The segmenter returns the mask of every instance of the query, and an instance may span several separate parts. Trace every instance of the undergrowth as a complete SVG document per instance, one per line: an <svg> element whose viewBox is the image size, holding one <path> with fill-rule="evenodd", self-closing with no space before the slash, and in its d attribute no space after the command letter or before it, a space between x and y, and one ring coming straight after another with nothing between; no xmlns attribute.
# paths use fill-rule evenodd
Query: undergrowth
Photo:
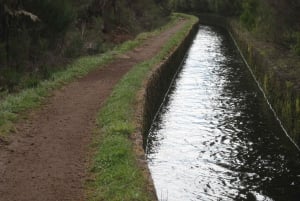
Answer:
<svg viewBox="0 0 300 201"><path fill-rule="evenodd" d="M180 14L176 14L177 18L185 17L188 21L184 27L170 38L163 48L154 58L136 65L129 73L124 76L114 89L111 95L97 117L98 128L96 133L101 134L97 136L93 146L96 150L95 158L91 168L92 180L88 182L87 186L88 192L89 201L103 200L118 201L142 201L151 200L151 196L146 189L146 182L141 171L138 167L132 145L129 136L135 131L134 118L134 110L136 103L136 95L142 86L143 81L154 66L158 65L162 61L181 43L194 24L197 22L197 18L191 16Z"/></svg>

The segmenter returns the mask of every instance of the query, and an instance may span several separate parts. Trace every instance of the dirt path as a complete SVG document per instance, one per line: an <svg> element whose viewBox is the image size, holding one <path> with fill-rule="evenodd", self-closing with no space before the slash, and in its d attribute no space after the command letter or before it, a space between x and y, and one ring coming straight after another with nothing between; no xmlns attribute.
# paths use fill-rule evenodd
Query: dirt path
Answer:
<svg viewBox="0 0 300 201"><path fill-rule="evenodd" d="M183 26L184 22L183 20L176 25L161 34L146 41L143 45L128 53L103 69L97 70L55 92L43 108L33 112L29 115L28 120L18 123L16 133L12 134L9 140L9 144L0 144L0 201L79 201L84 200L84 191L83 186L87 171L88 147L92 137L91 133L95 125L96 114L99 110L106 99L110 94L114 86L123 75L130 70L133 65L152 57L159 51L164 43L177 31Z"/></svg>

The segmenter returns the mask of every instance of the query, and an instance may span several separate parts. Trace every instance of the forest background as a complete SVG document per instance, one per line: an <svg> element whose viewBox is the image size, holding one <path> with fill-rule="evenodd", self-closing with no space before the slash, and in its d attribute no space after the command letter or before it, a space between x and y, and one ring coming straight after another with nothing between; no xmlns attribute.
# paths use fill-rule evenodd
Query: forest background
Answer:
<svg viewBox="0 0 300 201"><path fill-rule="evenodd" d="M17 92L25 88L37 86L41 80L49 79L54 72L64 70L66 66L76 58L85 55L100 54L109 50L126 40L131 39L139 33L157 28L167 22L172 11L195 13L211 13L234 18L255 37L275 45L284 51L289 51L291 55L300 56L300 11L300 0L180 0L0 0L0 99L8 93Z"/></svg>

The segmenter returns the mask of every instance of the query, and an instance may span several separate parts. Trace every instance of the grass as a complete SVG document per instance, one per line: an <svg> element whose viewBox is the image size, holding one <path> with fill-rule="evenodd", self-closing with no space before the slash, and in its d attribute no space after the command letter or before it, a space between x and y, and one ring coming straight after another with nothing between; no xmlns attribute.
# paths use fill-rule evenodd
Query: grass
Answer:
<svg viewBox="0 0 300 201"><path fill-rule="evenodd" d="M93 146L96 150L93 163L91 169L92 179L87 183L88 195L90 201L108 200L111 201L143 201L152 200L150 193L146 191L147 183L136 161L131 140L129 138L130 134L134 132L135 128L134 110L136 103L136 95L142 86L143 80L145 80L151 69L165 59L180 43L185 37L193 25L197 22L197 18L191 16L180 14L176 14L177 17L183 17L189 20L182 29L171 37L160 52L153 58L137 65L127 74L123 78L114 89L111 95L97 117L98 127L96 132L98 135Z"/></svg>
<svg viewBox="0 0 300 201"><path fill-rule="evenodd" d="M77 60L72 64L68 66L67 70L55 73L47 80L41 82L35 87L26 89L17 94L13 94L9 95L4 99L0 103L0 136L4 136L13 130L13 125L15 121L19 119L22 115L21 114L28 110L39 106L43 101L45 97L48 97L53 89L56 89L74 80L74 79L85 75L92 70L104 65L111 61L114 57L113 52L109 52L101 56L92 56L81 58Z"/></svg>
<svg viewBox="0 0 300 201"><path fill-rule="evenodd" d="M150 37L158 34L162 31L173 25L176 21L176 16L173 16L168 24L163 27L159 30L151 32L139 34L134 40L129 40L118 46L112 50L100 55L90 56L83 57L78 59L71 64L66 67L64 71L56 72L52 74L48 80L41 81L40 80L36 87L25 89L19 93L15 94L9 94L4 98L0 102L0 137L4 138L6 136L11 132L14 131L14 124L19 118L26 117L25 113L30 109L37 108L42 104L46 97L48 97L54 89L57 89L73 81L78 78L83 76L96 69L103 67L114 59L117 55L122 54L136 47L145 40Z"/></svg>

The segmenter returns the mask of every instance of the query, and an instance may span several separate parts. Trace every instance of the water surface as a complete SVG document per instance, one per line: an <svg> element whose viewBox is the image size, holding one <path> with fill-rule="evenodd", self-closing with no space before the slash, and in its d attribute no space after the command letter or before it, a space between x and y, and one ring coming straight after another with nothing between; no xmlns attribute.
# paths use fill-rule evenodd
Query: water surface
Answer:
<svg viewBox="0 0 300 201"><path fill-rule="evenodd" d="M147 147L147 154L148 162L158 195L160 200L176 201L245 200L257 200L296 201L300 200L300 156L295 146L289 141L276 120L258 87L252 77L227 33L222 29L206 26L200 26L199 31L182 65L181 71L178 75L150 131Z"/></svg>

